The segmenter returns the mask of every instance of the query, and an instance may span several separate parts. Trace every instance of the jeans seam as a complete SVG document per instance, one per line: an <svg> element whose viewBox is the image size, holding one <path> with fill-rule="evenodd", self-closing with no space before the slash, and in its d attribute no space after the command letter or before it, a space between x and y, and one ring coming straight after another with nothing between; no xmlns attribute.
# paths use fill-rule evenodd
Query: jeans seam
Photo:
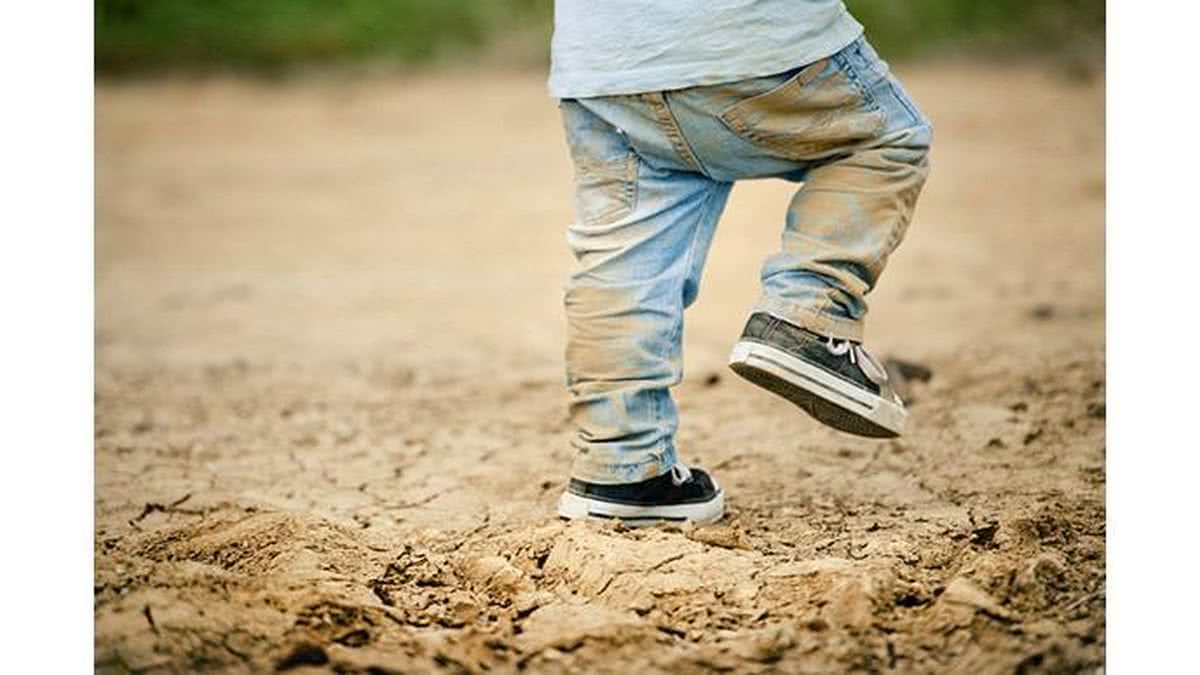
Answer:
<svg viewBox="0 0 1200 675"><path fill-rule="evenodd" d="M921 126L925 123L925 118L914 106L900 88L898 88L895 80L889 72L887 79L887 83L892 95L904 108L908 112L912 119L914 127Z"/></svg>
<svg viewBox="0 0 1200 675"><path fill-rule="evenodd" d="M660 129L670 141L674 150L685 163L696 171L706 176L708 174L684 136L672 111L665 92L659 92L646 95L655 113L655 117Z"/></svg>
<svg viewBox="0 0 1200 675"><path fill-rule="evenodd" d="M622 170L623 176L619 181L621 201L600 212L579 219L582 225L596 227L609 225L629 216L637 207L638 192L637 179L640 168L640 159L631 148L628 154L621 162L624 166ZM597 189L585 187L580 180L576 180L576 190L581 192L587 189ZM586 171L586 169L580 168L577 163L577 171Z"/></svg>
<svg viewBox="0 0 1200 675"><path fill-rule="evenodd" d="M870 111L876 111L880 110L879 104L872 91L864 85L860 74L854 65L846 55L846 49L831 57L843 73L863 98ZM855 41L853 49L861 55L861 42Z"/></svg>
<svg viewBox="0 0 1200 675"><path fill-rule="evenodd" d="M683 288L687 281L687 274L690 269L695 258L695 251L700 234L700 227L696 226L693 230L684 260L684 274L679 286L677 295L680 301L680 309L678 319L674 324L665 343L664 353L658 356L668 361L675 341L681 338L684 326L684 313L685 309L682 302ZM706 192L701 212L702 216L707 216L714 198L714 190L710 187ZM663 418L662 411L662 398L660 397L656 399L655 412L655 422L661 422ZM682 380L682 365L681 364L679 375ZM679 360L682 364L682 355ZM670 396L669 391L665 396Z"/></svg>
<svg viewBox="0 0 1200 675"><path fill-rule="evenodd" d="M687 271L690 270L695 257L695 250L700 232L699 225L693 229L684 261L684 274L678 289L678 297L680 301L680 310L678 320L672 328L667 344L668 348L682 335L684 319L684 309L682 304L683 286L687 279ZM701 212L706 216L710 208L714 192L710 187L705 194L705 200Z"/></svg>
<svg viewBox="0 0 1200 675"><path fill-rule="evenodd" d="M662 99L667 112L670 116L672 124L676 131L680 145L685 149L693 164L696 170L707 177L711 177L707 168L706 168L690 142L684 133L681 127L670 103L669 93L664 92Z"/></svg>

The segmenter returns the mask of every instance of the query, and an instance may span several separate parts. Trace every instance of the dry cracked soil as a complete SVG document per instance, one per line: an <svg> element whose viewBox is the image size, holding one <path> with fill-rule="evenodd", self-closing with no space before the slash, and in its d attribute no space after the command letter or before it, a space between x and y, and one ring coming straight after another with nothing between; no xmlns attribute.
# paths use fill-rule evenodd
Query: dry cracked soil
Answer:
<svg viewBox="0 0 1200 675"><path fill-rule="evenodd" d="M883 443L840 435L731 375L723 364L757 291L757 266L776 244L791 187L779 181L739 184L717 236L698 305L689 311L679 444L685 460L711 468L729 493L729 515L717 526L642 528L558 521L553 512L570 460L562 374L561 288L572 263L562 238L571 214L571 173L555 107L537 75L486 73L335 81L318 77L271 83L226 78L99 83L96 108L95 663L96 672L756 672L1037 673L1094 672L1103 666L1105 638L1104 86L1102 76L1072 79L1044 66L925 65L899 69L936 126L933 172L909 234L872 297L867 339L877 353L897 359L913 405L910 433Z"/></svg>

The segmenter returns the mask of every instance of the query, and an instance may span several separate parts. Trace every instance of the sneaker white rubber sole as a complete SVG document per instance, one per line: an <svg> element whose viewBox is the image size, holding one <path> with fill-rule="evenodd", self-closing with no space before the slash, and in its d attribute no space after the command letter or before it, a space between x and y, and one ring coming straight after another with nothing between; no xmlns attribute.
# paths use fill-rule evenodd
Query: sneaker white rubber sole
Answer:
<svg viewBox="0 0 1200 675"><path fill-rule="evenodd" d="M570 519L620 520L630 527L651 526L661 521L672 522L680 522L689 521L695 524L710 524L719 520L724 514L724 493L721 489L714 497L704 502L657 506L641 506L614 503L565 492L560 499L558 509L559 516Z"/></svg>
<svg viewBox="0 0 1200 675"><path fill-rule="evenodd" d="M862 436L882 438L899 436L904 430L908 414L901 403L874 394L838 376L772 346L757 342L741 341L734 346L729 363L730 367L742 377L790 401L803 409L819 421L842 431Z"/></svg>

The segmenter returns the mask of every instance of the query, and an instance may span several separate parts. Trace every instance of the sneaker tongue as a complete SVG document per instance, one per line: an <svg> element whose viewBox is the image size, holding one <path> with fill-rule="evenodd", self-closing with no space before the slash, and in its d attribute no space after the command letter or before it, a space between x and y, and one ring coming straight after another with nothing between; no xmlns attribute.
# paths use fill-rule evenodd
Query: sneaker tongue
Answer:
<svg viewBox="0 0 1200 675"><path fill-rule="evenodd" d="M854 348L860 369L876 384L881 385L887 382L888 376L885 368L877 361L860 345L855 345Z"/></svg>

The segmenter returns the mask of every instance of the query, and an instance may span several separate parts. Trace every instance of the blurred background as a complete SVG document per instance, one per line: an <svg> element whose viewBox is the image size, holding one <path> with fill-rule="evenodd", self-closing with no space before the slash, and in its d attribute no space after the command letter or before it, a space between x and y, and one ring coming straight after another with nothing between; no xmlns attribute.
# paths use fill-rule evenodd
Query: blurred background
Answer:
<svg viewBox="0 0 1200 675"><path fill-rule="evenodd" d="M438 63L543 65L547 60L553 8L551 0L477 0L471 3L428 0L96 0L97 68L103 74L250 69L259 72L278 72L300 66L371 65L412 68ZM921 57L958 53L1068 56L1076 61L1103 56L1104 1L1095 0L848 0L846 4L866 27L876 48L894 58Z"/></svg>
<svg viewBox="0 0 1200 675"><path fill-rule="evenodd" d="M555 369L559 366L559 288L572 263L562 243L562 225L571 218L571 179L555 103L544 90L553 12L550 0L101 0L96 4L97 260L102 359L133 345L204 352L224 341L244 351L264 346L346 350L406 342L434 326L455 326L466 336L508 330L520 358ZM935 166L913 232L974 226L944 264L966 266L973 251L996 252L994 236L1031 253L992 273L1019 277L1050 264L1037 244L1045 238L1066 238L1087 219L1065 222L1053 214L1075 203L1056 192L1058 183L1082 182L1091 207L1103 208L1103 2L1099 0L850 0L847 4L936 125ZM758 265L778 236L775 210L793 188L783 183L757 182L737 186L709 272L721 285L693 310L693 342L715 329L714 360L756 291ZM539 263L514 275L498 252L510 247L539 257ZM472 318L478 307L506 306L506 320L483 329ZM1075 268L1103 273L1089 239ZM439 357L441 367L485 357L465 348ZM884 283L878 312L901 306L887 298L904 290ZM905 245L893 265L912 264L921 253ZM217 296L194 313L183 311L205 293ZM344 301L357 292L370 311L357 311ZM949 247L948 231L925 244ZM966 215L954 209L989 204ZM325 286L313 286L323 265ZM496 271L482 286L476 277Z"/></svg>

